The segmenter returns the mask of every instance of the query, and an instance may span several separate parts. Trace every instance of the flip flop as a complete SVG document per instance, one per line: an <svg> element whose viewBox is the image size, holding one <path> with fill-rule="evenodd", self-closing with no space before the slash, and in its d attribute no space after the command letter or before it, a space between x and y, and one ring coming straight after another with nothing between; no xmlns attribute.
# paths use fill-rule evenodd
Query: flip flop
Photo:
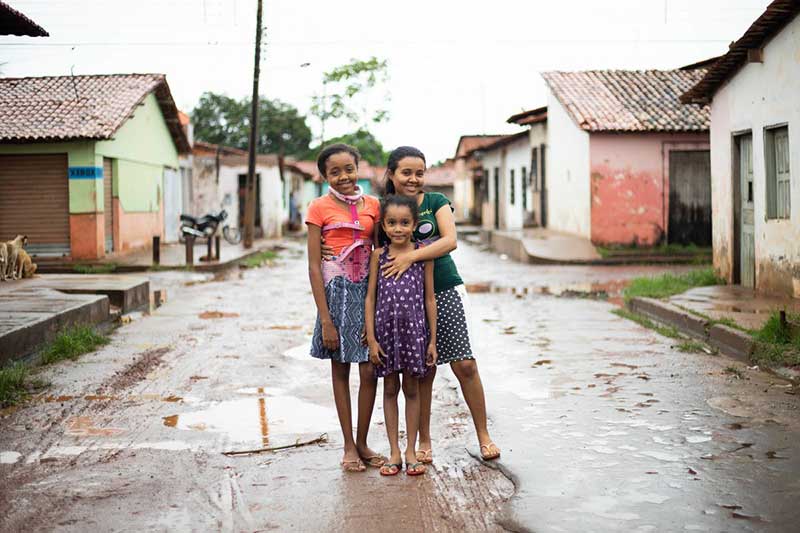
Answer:
<svg viewBox="0 0 800 533"><path fill-rule="evenodd" d="M379 468L385 465L388 460L386 457L379 454L376 454L371 456L360 456L366 465L370 467Z"/></svg>
<svg viewBox="0 0 800 533"><path fill-rule="evenodd" d="M402 463L387 463L382 465L380 469L380 475L385 476L394 476L398 474L402 468Z"/></svg>
<svg viewBox="0 0 800 533"><path fill-rule="evenodd" d="M432 452L431 448L428 450L418 450L416 453L416 458L418 462L425 464L429 464L433 463Z"/></svg>
<svg viewBox="0 0 800 533"><path fill-rule="evenodd" d="M411 463L412 464L407 463L405 471L406 475L411 476L417 476L425 474L426 470L425 466L421 462ZM422 468L422 471L417 469Z"/></svg>
<svg viewBox="0 0 800 533"><path fill-rule="evenodd" d="M482 459L486 461L494 460L500 457L501 453L499 447L495 443L491 442L491 443L484 445L480 445L480 451Z"/></svg>
<svg viewBox="0 0 800 533"><path fill-rule="evenodd" d="M342 461L341 464L342 469L346 472L362 472L366 470L366 466L364 464L361 460L355 460L351 461Z"/></svg>

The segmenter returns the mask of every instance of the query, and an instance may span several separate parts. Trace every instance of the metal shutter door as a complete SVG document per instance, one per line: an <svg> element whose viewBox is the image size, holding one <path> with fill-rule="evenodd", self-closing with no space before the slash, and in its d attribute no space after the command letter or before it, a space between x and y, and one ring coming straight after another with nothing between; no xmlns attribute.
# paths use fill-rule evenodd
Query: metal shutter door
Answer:
<svg viewBox="0 0 800 533"><path fill-rule="evenodd" d="M40 255L61 256L70 254L69 208L69 191L66 154L49 154L47 155L0 155L0 239L9 240L20 234L27 235L29 243L27 250L32 255Z"/></svg>

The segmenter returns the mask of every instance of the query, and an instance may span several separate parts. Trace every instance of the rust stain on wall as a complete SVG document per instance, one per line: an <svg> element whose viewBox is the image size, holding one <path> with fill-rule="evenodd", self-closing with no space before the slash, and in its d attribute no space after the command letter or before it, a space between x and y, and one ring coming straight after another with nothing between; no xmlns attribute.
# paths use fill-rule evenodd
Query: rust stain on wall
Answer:
<svg viewBox="0 0 800 533"><path fill-rule="evenodd" d="M637 172L627 169L615 169L605 164L594 165L591 171L591 192L592 196L591 209L592 241L597 244L607 244L651 246L660 243L663 237L664 201L661 177L654 173L645 171Z"/></svg>

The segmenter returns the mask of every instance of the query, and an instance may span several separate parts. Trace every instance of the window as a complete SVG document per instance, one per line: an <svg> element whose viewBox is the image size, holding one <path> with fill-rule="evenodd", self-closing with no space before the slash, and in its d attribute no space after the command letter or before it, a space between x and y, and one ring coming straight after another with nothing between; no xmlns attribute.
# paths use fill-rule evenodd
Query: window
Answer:
<svg viewBox="0 0 800 533"><path fill-rule="evenodd" d="M510 204L513 205L515 204L515 173L514 169L510 169Z"/></svg>
<svg viewBox="0 0 800 533"><path fill-rule="evenodd" d="M523 166L521 169L521 185L522 203L523 209L528 209L528 194L527 196L528 188L528 184L527 169Z"/></svg>
<svg viewBox="0 0 800 533"><path fill-rule="evenodd" d="M538 176L538 147L534 147L531 151L531 161L530 180L533 192L539 191Z"/></svg>
<svg viewBox="0 0 800 533"><path fill-rule="evenodd" d="M765 129L766 190L767 194L767 219L788 219L790 215L790 159L788 126Z"/></svg>

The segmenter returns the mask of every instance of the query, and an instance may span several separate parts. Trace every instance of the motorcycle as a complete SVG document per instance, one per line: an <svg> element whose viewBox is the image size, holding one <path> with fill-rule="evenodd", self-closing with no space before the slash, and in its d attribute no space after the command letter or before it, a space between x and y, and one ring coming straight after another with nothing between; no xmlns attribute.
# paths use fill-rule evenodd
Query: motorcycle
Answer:
<svg viewBox="0 0 800 533"><path fill-rule="evenodd" d="M190 234L199 238L211 239L217 232L219 227L228 217L227 211L223 209L216 213L211 213L198 217L186 214L180 214L180 241L184 242L184 235ZM242 236L238 228L225 224L222 228L222 232L223 236L227 242L234 245L241 242Z"/></svg>

